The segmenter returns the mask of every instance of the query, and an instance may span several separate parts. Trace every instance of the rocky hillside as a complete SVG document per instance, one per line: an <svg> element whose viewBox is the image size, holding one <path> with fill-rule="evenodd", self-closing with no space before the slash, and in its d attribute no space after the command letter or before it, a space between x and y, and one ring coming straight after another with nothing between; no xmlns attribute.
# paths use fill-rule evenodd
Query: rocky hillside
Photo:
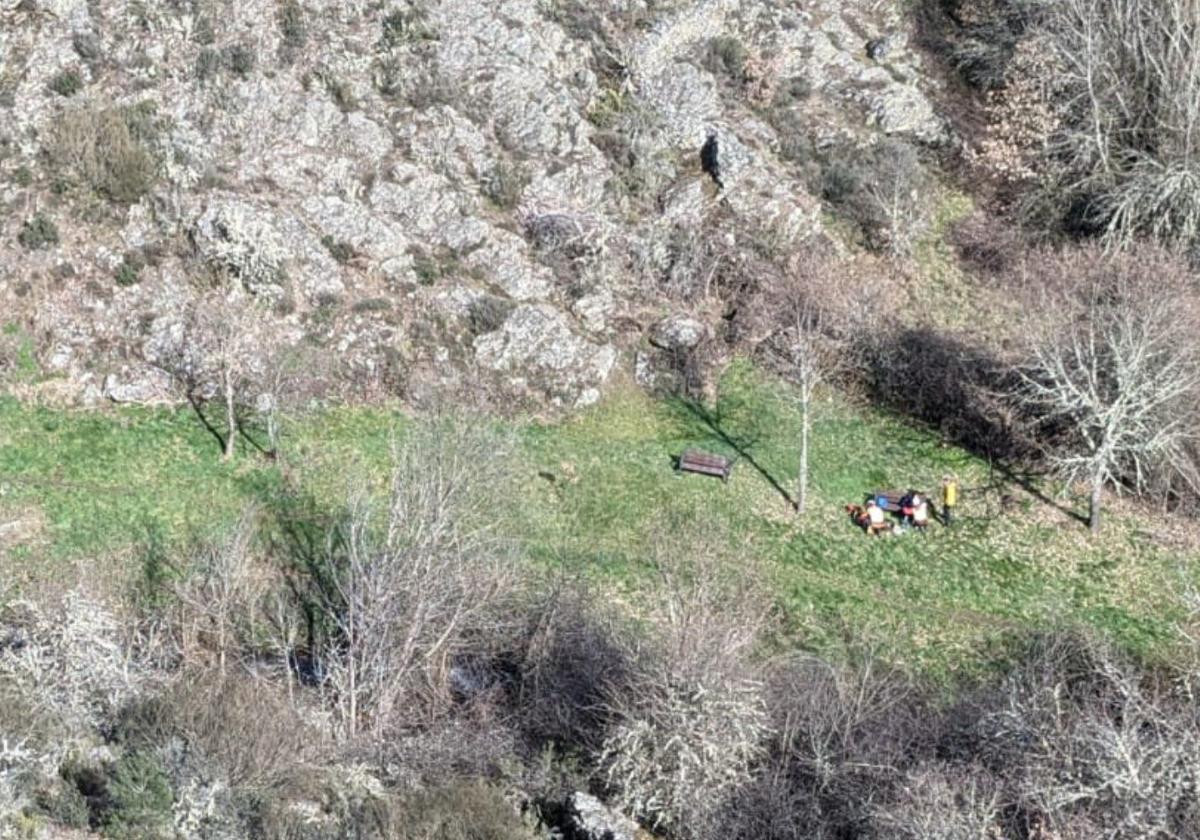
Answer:
<svg viewBox="0 0 1200 840"><path fill-rule="evenodd" d="M704 246L710 237L743 238L776 257L823 235L822 192L837 187L837 172L812 175L824 149L879 149L889 136L924 150L955 145L900 0L608 0L423 0L392 3L250 0L22 0L0 11L0 320L9 356L50 376L27 376L23 387L72 403L156 401L176 393L164 368L188 337L189 318L215 296L243 311L250 348L303 347L356 396L427 394L477 390L506 399L569 407L593 403L616 376L653 377L658 355L694 341L721 321L705 293ZM702 171L700 151L711 133L716 136L717 179Z"/></svg>

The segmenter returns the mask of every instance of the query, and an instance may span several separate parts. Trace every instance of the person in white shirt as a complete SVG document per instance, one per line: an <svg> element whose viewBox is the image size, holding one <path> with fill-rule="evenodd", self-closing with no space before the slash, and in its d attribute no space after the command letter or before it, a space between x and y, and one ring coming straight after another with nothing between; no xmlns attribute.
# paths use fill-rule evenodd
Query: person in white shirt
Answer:
<svg viewBox="0 0 1200 840"><path fill-rule="evenodd" d="M915 494L913 498L913 526L918 529L925 529L928 525L929 511L928 500L919 494Z"/></svg>
<svg viewBox="0 0 1200 840"><path fill-rule="evenodd" d="M867 505L867 513L868 517L867 532L872 535L877 535L888 528L883 509L872 498Z"/></svg>

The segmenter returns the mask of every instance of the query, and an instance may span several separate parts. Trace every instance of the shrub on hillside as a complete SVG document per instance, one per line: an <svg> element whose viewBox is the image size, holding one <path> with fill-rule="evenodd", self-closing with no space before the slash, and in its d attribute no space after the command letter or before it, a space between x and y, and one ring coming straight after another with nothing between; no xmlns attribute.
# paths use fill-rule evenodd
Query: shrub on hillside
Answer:
<svg viewBox="0 0 1200 840"><path fill-rule="evenodd" d="M38 214L25 222L17 238L19 243L28 250L44 250L59 243L59 233L57 227L52 220L42 214Z"/></svg>
<svg viewBox="0 0 1200 840"><path fill-rule="evenodd" d="M242 79L248 78L254 70L257 63L257 56L252 47L247 44L237 43L228 46L221 51L222 65L233 75Z"/></svg>
<svg viewBox="0 0 1200 840"><path fill-rule="evenodd" d="M560 749L599 752L609 720L606 697L637 693L639 633L614 610L607 609L596 595L564 586L542 593L526 612L527 626L522 634L519 655L520 671L513 700L521 729L537 745L555 745Z"/></svg>
<svg viewBox="0 0 1200 840"><path fill-rule="evenodd" d="M99 816L105 836L119 840L147 840L147 838L170 837L174 795L168 778L161 764L151 752L130 752L122 756L113 766L108 776Z"/></svg>
<svg viewBox="0 0 1200 840"><path fill-rule="evenodd" d="M69 97L79 92L83 87L83 80L79 73L72 69L66 69L54 76L49 83L49 89L60 96Z"/></svg>
<svg viewBox="0 0 1200 840"><path fill-rule="evenodd" d="M61 176L72 177L114 203L125 205L135 203L151 191L158 176L158 163L154 149L160 127L153 104L117 107L93 104L85 108L69 111L62 115L52 129L44 150L50 166Z"/></svg>
<svg viewBox="0 0 1200 840"><path fill-rule="evenodd" d="M197 670L188 672L164 692L138 700L123 710L114 729L114 736L131 750L155 749L176 737L222 770L224 779L242 794L268 795L282 788L300 767L319 752L324 739L311 729L288 701L283 686L238 675L222 676L217 669ZM200 657L192 656L186 661L191 662Z"/></svg>
<svg viewBox="0 0 1200 840"><path fill-rule="evenodd" d="M140 278L140 274L147 264L141 254L135 251L130 251L124 257L115 274L115 281L119 287L127 287L138 284Z"/></svg>
<svg viewBox="0 0 1200 840"><path fill-rule="evenodd" d="M969 84L984 90L1000 89L1006 84L1008 67L1021 40L1039 21L1047 5L1046 0L949 0L946 4L958 29L951 41L951 60Z"/></svg>
<svg viewBox="0 0 1200 840"><path fill-rule="evenodd" d="M382 48L393 49L406 45L436 39L437 33L428 22L428 14L423 5L415 0L407 0L404 7L391 11L382 19L380 44Z"/></svg>
<svg viewBox="0 0 1200 840"><path fill-rule="evenodd" d="M281 48L281 55L285 61L289 61L306 45L308 38L308 29L303 7L295 0L286 0L280 8L278 13L277 20L282 39Z"/></svg>
<svg viewBox="0 0 1200 840"><path fill-rule="evenodd" d="M722 35L709 40L705 48L704 63L707 69L717 75L723 76L738 84L746 81L746 67L749 56L749 52L741 40L734 36Z"/></svg>
<svg viewBox="0 0 1200 840"><path fill-rule="evenodd" d="M508 542L496 534L496 504L509 478L508 441L485 425L462 417L445 416L409 430L394 451L393 470L385 503L357 490L324 540L325 550L305 558L305 577L295 582L304 594L304 608L319 615L319 646L323 670L341 734L351 739L363 733L380 737L413 723L438 719L454 706L450 669L464 652L480 655L488 640L501 644L515 616L504 607L520 585L520 575L510 555Z"/></svg>
<svg viewBox="0 0 1200 840"><path fill-rule="evenodd" d="M518 206L530 179L526 170L521 165L501 160L480 177L481 193L500 210L512 210Z"/></svg>
<svg viewBox="0 0 1200 840"><path fill-rule="evenodd" d="M901 140L888 139L866 149L829 150L823 154L817 187L821 196L861 230L868 246L897 258L910 256L917 241L927 228L929 219L930 193L934 186L915 147Z"/></svg>
<svg viewBox="0 0 1200 840"><path fill-rule="evenodd" d="M617 711L618 720L607 736L598 760L605 768L605 783L612 788L621 807L658 827L676 832L701 834L705 827L719 820L725 798L749 780L752 768L761 756L768 725L759 687L749 682L728 681L711 684L664 684L634 698L628 698L628 706Z"/></svg>

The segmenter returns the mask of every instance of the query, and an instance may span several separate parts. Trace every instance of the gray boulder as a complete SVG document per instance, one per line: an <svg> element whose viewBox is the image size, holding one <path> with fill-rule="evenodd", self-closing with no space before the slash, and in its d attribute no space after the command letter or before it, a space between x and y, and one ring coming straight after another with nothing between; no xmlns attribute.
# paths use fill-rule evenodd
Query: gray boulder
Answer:
<svg viewBox="0 0 1200 840"><path fill-rule="evenodd" d="M549 305L522 305L517 307L497 330L477 337L474 344L476 358L484 367L508 375L508 385L515 390L541 391L555 403L580 407L596 402L600 396L600 389L611 372L618 354L612 345L599 345L577 335L562 312Z"/></svg>
<svg viewBox="0 0 1200 840"><path fill-rule="evenodd" d="M651 344L660 349L670 351L689 350L695 348L708 334L707 327L698 320L683 316L671 316L658 322L651 327L649 338Z"/></svg>

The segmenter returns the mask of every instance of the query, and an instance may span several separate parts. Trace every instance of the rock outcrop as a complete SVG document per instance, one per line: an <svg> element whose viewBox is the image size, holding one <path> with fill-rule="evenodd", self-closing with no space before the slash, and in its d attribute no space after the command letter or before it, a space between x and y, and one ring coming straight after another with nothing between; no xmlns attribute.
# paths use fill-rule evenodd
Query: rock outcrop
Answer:
<svg viewBox="0 0 1200 840"><path fill-rule="evenodd" d="M592 403L645 337L628 325L658 323L650 342L677 350L712 328L697 320L666 334L657 277L671 268L673 240L720 214L759 232L782 252L821 229L820 206L779 151L792 138L770 114L791 107L814 143L869 143L886 134L937 145L953 140L930 97L936 92L907 36L900 3L822 1L800 9L790 3L715 0L594 7L571 0L406 0L392 6L312 0L295 4L304 27L284 26L274 0L118 3L114 0L34 0L0 11L0 198L9 210L0 223L0 326L34 342L38 364L74 389L75 399L151 402L172 397L170 383L145 358L155 330L214 284L237 283L279 328L272 335L324 348L347 382L387 366L414 393L467 385L482 370L502 392L570 407ZM719 144L720 193L700 169L699 151L709 135ZM802 82L813 95L787 104L777 91ZM40 239L21 235L37 219Z"/></svg>

